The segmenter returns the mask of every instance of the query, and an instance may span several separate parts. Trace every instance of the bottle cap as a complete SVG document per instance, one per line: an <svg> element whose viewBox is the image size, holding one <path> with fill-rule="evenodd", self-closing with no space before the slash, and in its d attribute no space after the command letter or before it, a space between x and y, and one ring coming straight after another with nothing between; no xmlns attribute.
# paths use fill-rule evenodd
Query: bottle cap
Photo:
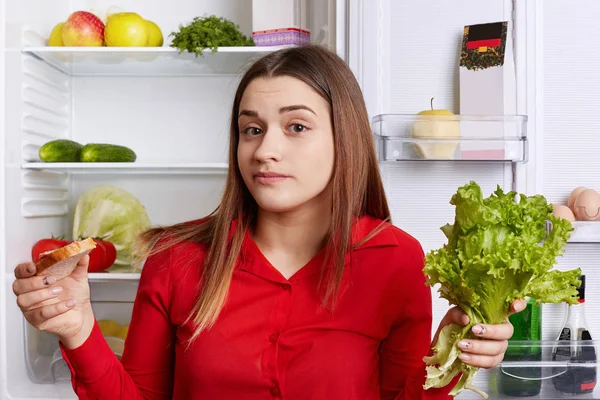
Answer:
<svg viewBox="0 0 600 400"><path fill-rule="evenodd" d="M579 298L579 302L581 302L585 301L585 281L586 283L585 275L582 275L578 277L581 282L580 286L577 289Z"/></svg>

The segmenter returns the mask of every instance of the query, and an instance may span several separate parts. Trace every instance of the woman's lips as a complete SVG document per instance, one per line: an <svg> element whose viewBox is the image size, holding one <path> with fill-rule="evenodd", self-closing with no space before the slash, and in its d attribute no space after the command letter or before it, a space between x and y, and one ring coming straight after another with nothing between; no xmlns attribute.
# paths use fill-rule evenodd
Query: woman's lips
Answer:
<svg viewBox="0 0 600 400"><path fill-rule="evenodd" d="M264 172L266 173L259 173L255 175L255 179L258 183L265 184L275 183L280 182L290 177L282 174L281 174L269 172Z"/></svg>

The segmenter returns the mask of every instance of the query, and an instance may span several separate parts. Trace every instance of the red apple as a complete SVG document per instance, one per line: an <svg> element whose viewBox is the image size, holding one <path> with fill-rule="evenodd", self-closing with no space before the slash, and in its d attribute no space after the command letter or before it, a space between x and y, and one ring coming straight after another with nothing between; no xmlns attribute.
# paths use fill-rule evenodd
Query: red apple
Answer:
<svg viewBox="0 0 600 400"><path fill-rule="evenodd" d="M104 31L105 25L97 16L89 12L83 11L78 11L71 14L65 23L62 34L63 40L65 46L103 46Z"/></svg>

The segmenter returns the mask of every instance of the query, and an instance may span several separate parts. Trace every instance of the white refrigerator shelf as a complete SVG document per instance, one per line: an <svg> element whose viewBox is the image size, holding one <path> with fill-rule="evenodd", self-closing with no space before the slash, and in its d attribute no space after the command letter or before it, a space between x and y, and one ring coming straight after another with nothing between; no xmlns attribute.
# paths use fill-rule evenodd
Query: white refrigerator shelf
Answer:
<svg viewBox="0 0 600 400"><path fill-rule="evenodd" d="M185 76L208 75L226 75L237 74L254 59L260 56L289 46L265 46L219 47L214 54L211 49L204 49L202 55L197 55L186 51L180 54L179 49L168 47L25 47L21 52L34 56L70 76Z"/></svg>
<svg viewBox="0 0 600 400"><path fill-rule="evenodd" d="M223 174L227 173L228 167L227 163L155 163L121 162L117 163L55 163L34 162L22 164L22 169L27 170L34 170L64 172L74 174L169 174L177 175L178 174L194 174L198 175L217 174Z"/></svg>
<svg viewBox="0 0 600 400"><path fill-rule="evenodd" d="M121 272L95 272L93 273L88 273L88 279L90 283L99 282L130 281L131 282L139 281L141 274L140 272L125 273ZM15 278L13 272L9 272L5 274L7 282L12 283Z"/></svg>
<svg viewBox="0 0 600 400"><path fill-rule="evenodd" d="M88 277L89 281L94 282L100 282L121 281L139 281L141 274L139 273L122 273L100 272L94 273L88 273Z"/></svg>

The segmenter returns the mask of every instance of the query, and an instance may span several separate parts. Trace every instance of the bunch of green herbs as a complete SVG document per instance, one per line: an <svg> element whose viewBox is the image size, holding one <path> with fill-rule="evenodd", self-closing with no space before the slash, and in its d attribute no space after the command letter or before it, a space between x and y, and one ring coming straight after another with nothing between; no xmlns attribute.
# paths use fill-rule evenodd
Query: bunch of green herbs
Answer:
<svg viewBox="0 0 600 400"><path fill-rule="evenodd" d="M579 277L581 273L580 268L564 272L552 269L558 258L564 251L564 247L573 229L569 221L553 216L552 207L542 195L527 196L513 191L505 193L499 186L491 196L484 198L478 184L472 181L458 189L449 202L456 207L454 224L447 224L441 228L448 240L444 247L427 253L424 271L429 287L440 283L439 294L453 305L459 306L471 318L468 326L450 325L443 328L433 349L433 355L424 359L427 365L427 376L424 389L446 387L457 375L462 375L449 395L457 396L463 389L471 389L486 399L488 395L471 384L479 368L464 364L458 357L460 351L457 345L460 340L474 338L471 328L477 324L498 324L506 322L513 300L531 297L543 303L576 303L578 299L577 288L580 284Z"/></svg>
<svg viewBox="0 0 600 400"><path fill-rule="evenodd" d="M169 36L173 37L171 47L180 49L180 54L185 51L195 53L196 57L203 54L203 49L212 49L212 53L215 53L219 47L236 46L255 46L254 42L252 38L247 37L240 32L239 26L227 19L213 15L205 16L201 17L195 17L191 23L187 25L179 25L179 32L172 32Z"/></svg>

